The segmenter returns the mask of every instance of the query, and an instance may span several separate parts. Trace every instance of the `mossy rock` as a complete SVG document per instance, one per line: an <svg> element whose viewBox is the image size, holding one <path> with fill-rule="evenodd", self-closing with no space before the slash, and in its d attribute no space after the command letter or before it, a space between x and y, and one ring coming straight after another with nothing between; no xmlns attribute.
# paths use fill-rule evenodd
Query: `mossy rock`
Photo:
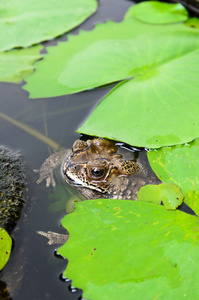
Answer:
<svg viewBox="0 0 199 300"><path fill-rule="evenodd" d="M13 152L5 148L1 147L0 150L0 226L8 231L8 232L12 230L20 216L21 209L25 201L25 194L24 196L26 185L26 176L25 163L21 159L21 155L17 152Z"/></svg>

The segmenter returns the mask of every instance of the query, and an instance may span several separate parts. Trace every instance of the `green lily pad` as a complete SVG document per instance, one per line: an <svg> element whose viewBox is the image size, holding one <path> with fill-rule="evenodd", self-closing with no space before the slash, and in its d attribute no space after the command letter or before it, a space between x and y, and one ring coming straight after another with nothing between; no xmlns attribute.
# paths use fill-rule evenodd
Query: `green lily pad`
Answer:
<svg viewBox="0 0 199 300"><path fill-rule="evenodd" d="M22 82L23 78L33 73L34 68L33 67L33 62L40 59L43 56L39 54L43 47L41 45L37 46L26 49L15 50L6 52L0 52L0 81L18 83Z"/></svg>
<svg viewBox="0 0 199 300"><path fill-rule="evenodd" d="M186 21L188 18L188 13L186 9L180 4L179 3L173 4L169 3L165 3L157 1L149 1L145 2L142 2L132 7L131 11L132 15L141 21L153 24L167 24Z"/></svg>
<svg viewBox="0 0 199 300"><path fill-rule="evenodd" d="M198 80L196 78L199 73L199 63L197 63L199 55L199 50L196 50L186 55L179 57L174 60L165 62L162 66L149 68L133 80L126 81L116 86L98 105L86 121L78 130L78 132L90 135L104 137L125 142L131 145L152 148L156 148L167 145L172 145L185 143L192 140L198 136L199 128L198 115L199 117L199 97ZM190 81L187 80L189 74Z"/></svg>
<svg viewBox="0 0 199 300"><path fill-rule="evenodd" d="M98 24L94 30L87 32L81 31L78 36L69 36L69 41L60 43L55 47L47 47L48 52L43 59L35 64L36 72L27 78L27 84L23 88L30 92L30 98L52 97L79 92L85 90L104 85L113 82L134 77L136 78L143 74L147 78L148 72L155 72L158 67L165 64L170 61L174 61L182 56L199 48L199 32L195 29L183 24L167 25L152 25L143 23L132 17L120 23L115 23L110 21L105 24Z"/></svg>
<svg viewBox="0 0 199 300"><path fill-rule="evenodd" d="M87 299L102 300L125 299L147 299L162 299L196 299L199 292L198 282L199 278L198 270L199 254L199 218L179 211L166 211L163 206L136 201L110 200L94 200L77 203L75 212L65 217L61 223L68 229L70 234L68 242L57 251L70 261L63 275L72 280L72 285L83 289L83 297Z"/></svg>
<svg viewBox="0 0 199 300"><path fill-rule="evenodd" d="M80 31L78 36L69 35L67 42L61 42L55 47L47 47L48 53L45 55L43 60L35 64L36 72L31 76L26 79L27 84L23 87L30 93L30 98L51 97L74 93L109 83L127 78L133 76L130 72L131 66L134 67L133 63L138 67L137 59L132 54L133 38L137 36L142 46L143 42L139 36L150 30L148 26L132 18L124 22L116 23L110 21L105 24L97 24L94 30L90 31ZM131 64L127 64L130 58ZM135 27L136 30L131 30Z"/></svg>
<svg viewBox="0 0 199 300"><path fill-rule="evenodd" d="M58 1L50 0L23 0L7 0L5 1L1 1L0 6L0 25L1 29L0 34L0 51L4 51L16 47L25 47L47 40L51 39L68 31L80 24L87 18L96 11L97 5L97 0L56 0Z"/></svg>
<svg viewBox="0 0 199 300"><path fill-rule="evenodd" d="M192 142L192 143L170 147L164 147L155 151L153 150L147 153L150 164L152 168L161 181L164 181L176 184L181 190L185 197L184 202L194 210L196 214L199 214L199 155L198 157L199 149L199 138Z"/></svg>
<svg viewBox="0 0 199 300"><path fill-rule="evenodd" d="M141 201L159 204L163 203L166 209L170 209L174 210L183 202L184 196L180 190L176 185L169 183L165 183L164 181L164 183L157 185L147 185L142 187L138 193L138 200Z"/></svg>
<svg viewBox="0 0 199 300"><path fill-rule="evenodd" d="M119 84L105 97L78 131L85 134L104 137L125 142L135 146L153 148L184 143L192 140L198 136L199 128L198 118L199 112L199 106L198 102L199 92L197 83L199 79L199 65L198 61L199 49L199 32L197 28L193 28L184 24L162 25L152 25L141 22L132 16L119 23L109 22L105 24L100 24L91 32L80 32L79 36L69 36L69 42L61 43L56 47L49 47L44 59L35 64L36 72L27 78L27 84L23 87L30 92L30 97L49 97L78 92L120 80L130 79Z"/></svg>
<svg viewBox="0 0 199 300"><path fill-rule="evenodd" d="M7 233L5 229L1 228L0 229L0 270L2 270L7 262L9 258L11 252L12 240L8 233Z"/></svg>

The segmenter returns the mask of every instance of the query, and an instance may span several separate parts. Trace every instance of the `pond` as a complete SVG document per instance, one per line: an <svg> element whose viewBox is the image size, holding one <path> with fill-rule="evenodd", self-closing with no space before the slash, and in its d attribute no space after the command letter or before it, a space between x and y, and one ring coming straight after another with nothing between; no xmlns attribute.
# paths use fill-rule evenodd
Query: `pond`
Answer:
<svg viewBox="0 0 199 300"><path fill-rule="evenodd" d="M80 299L82 294L81 290L70 289L71 280L61 280L61 275L65 268L67 262L56 255L55 246L51 246L47 245L47 240L36 233L39 230L63 233L67 232L60 225L60 221L65 214L65 204L59 209L53 210L53 206L58 200L56 194L47 190L44 184L37 186L35 182L37 175L33 173L32 169L38 169L52 150L45 143L23 130L0 117L0 129L1 145L5 146L15 151L20 150L23 159L26 163L30 178L27 202L22 211L21 217L12 233L13 243L13 250L8 264L0 274L0 299L7 299L21 300L30 299L43 299ZM75 132L98 102L108 93L111 87L106 87L98 89L67 96L47 99L29 99L27 92L21 89L21 85L1 82L0 85L1 91L0 102L1 112L13 119L21 122L26 126L30 127L45 135L63 147L70 148L79 135ZM132 5L132 1L122 0L100 0L97 12L81 25L69 33L78 34L79 29L90 30L99 22L104 22L110 19L117 21L121 21L128 8ZM47 42L43 45L48 46L54 44L58 41L67 39L67 34L54 41ZM6 284L8 289L6 293Z"/></svg>
<svg viewBox="0 0 199 300"><path fill-rule="evenodd" d="M66 230L60 225L61 220L66 214L70 207L70 200L73 195L78 196L77 191L64 183L59 173L56 173L56 190L46 188L44 183L37 185L38 174L33 173L33 169L39 169L44 160L54 151L41 138L30 130L40 133L64 148L71 148L72 144L80 135L76 131L99 102L113 87L113 85L61 97L38 99L29 99L28 93L22 89L23 84L0 83L1 88L0 105L0 129L1 145L15 151L19 150L26 164L28 176L28 188L26 202L22 210L21 217L11 234L13 241L12 254L7 265L0 274L0 299L4 300L11 299L16 300L35 299L40 300L82 299L82 291L76 287L72 287L71 279L64 279L62 275L68 261L57 255L55 245L49 246L45 238L37 234L37 231L49 231L66 234ZM69 33L77 36L80 30L92 30L98 22L105 22L110 19L119 22L123 19L124 14L134 2L129 0L99 0L98 11L82 24ZM43 43L44 47L54 45L58 42L67 40L67 33L55 40ZM194 212L185 205L181 205L181 209L191 214Z"/></svg>

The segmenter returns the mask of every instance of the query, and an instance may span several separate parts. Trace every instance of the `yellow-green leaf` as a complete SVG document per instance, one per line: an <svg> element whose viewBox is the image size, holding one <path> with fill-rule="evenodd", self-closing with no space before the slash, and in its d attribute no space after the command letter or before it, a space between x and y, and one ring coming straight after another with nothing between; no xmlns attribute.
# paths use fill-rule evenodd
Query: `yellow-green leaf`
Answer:
<svg viewBox="0 0 199 300"><path fill-rule="evenodd" d="M83 289L83 298L95 300L136 299L159 299L164 300L185 299L197 299L199 292L198 282L199 278L199 218L179 211L167 211L163 206L136 201L110 200L105 200L92 200L77 203L75 212L65 217L61 223L69 230L69 241L57 251L69 260L64 276L72 280L72 286Z"/></svg>
<svg viewBox="0 0 199 300"><path fill-rule="evenodd" d="M180 190L177 186L171 183L167 183L165 182L158 185L147 185L142 187L138 193L138 200L141 201L159 204L163 203L166 209L176 209L182 202L184 198L184 196Z"/></svg>
<svg viewBox="0 0 199 300"><path fill-rule="evenodd" d="M160 149L156 150L152 150L147 153L150 164L152 168L161 181L164 181L176 184L181 190L185 197L184 202L194 210L196 214L199 214L199 150L199 139L196 140L188 144L175 146L171 147L164 147Z"/></svg>
<svg viewBox="0 0 199 300"><path fill-rule="evenodd" d="M7 233L5 229L1 228L0 229L0 269L1 271L7 262L9 258L11 252L12 240L8 233Z"/></svg>

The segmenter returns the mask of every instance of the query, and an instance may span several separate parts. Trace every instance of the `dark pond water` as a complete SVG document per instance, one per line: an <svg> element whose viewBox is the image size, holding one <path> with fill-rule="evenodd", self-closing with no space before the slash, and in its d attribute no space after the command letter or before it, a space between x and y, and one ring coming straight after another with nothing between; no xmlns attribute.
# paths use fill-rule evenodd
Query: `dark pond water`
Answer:
<svg viewBox="0 0 199 300"><path fill-rule="evenodd" d="M50 192L45 189L44 184L38 187L35 183L36 175L31 171L40 167L45 158L49 156L49 149L47 145L23 130L0 117L0 144L5 146L13 150L20 150L30 172L29 176L30 178L29 189L26 206L24 207L19 221L12 234L14 244L12 254L8 264L0 274L0 299L28 300L42 300L81 299L82 290L69 289L71 282L61 280L61 275L68 262L55 255L55 246L47 246L47 240L36 233L37 230L49 231L49 230L61 233L67 232L60 225L60 221L65 214L65 204L59 209L53 211L53 207L60 196ZM47 99L29 99L26 91L22 90L20 85L5 83L0 83L0 112L29 126L37 130L66 148L71 148L72 144L80 136L75 131L85 119L93 108L104 96L110 89L110 87L103 88L73 95ZM134 2L125 0L99 0L99 4L98 11L79 27L71 32L78 35L79 29L89 30L93 28L96 23L106 21L109 19L116 21L121 21L125 12ZM66 40L68 35L66 35L56 40ZM55 43L55 41L45 43L47 46ZM9 294L3 292L7 285Z"/></svg>
<svg viewBox="0 0 199 300"><path fill-rule="evenodd" d="M36 185L35 180L37 177L31 170L38 169L51 151L47 145L23 130L12 124L0 117L0 145L3 145L13 150L20 150L23 155L23 159L26 161L30 179L27 203L23 209L20 219L12 234L14 244L12 254L8 264L0 274L0 300L6 299L21 300L44 300L81 299L82 291L70 288L71 282L70 280L65 281L61 279L61 275L67 265L67 261L57 256L55 252L55 246L47 246L47 240L36 233L37 230L48 231L48 230L60 233L66 233L65 229L60 226L60 222L65 214L65 209L66 203L55 204L59 201L59 194L53 193L46 190L44 184L40 186ZM87 117L89 113L95 106L109 91L111 87L106 87L73 95L47 99L29 99L27 92L21 89L21 85L0 83L0 112L33 128L55 141L63 147L71 148L72 144L80 136L75 131ZM127 0L99 0L99 4L98 11L79 27L72 31L73 34L78 34L79 29L90 30L99 22L104 22L110 19L117 21L121 21L126 11L133 3L133 1ZM66 201L70 198L70 192L64 190ZM56 40L66 40L68 35L66 35ZM57 43L54 41L45 43L46 46ZM63 185L57 177L59 186ZM9 294L7 292L3 293L7 286Z"/></svg>

